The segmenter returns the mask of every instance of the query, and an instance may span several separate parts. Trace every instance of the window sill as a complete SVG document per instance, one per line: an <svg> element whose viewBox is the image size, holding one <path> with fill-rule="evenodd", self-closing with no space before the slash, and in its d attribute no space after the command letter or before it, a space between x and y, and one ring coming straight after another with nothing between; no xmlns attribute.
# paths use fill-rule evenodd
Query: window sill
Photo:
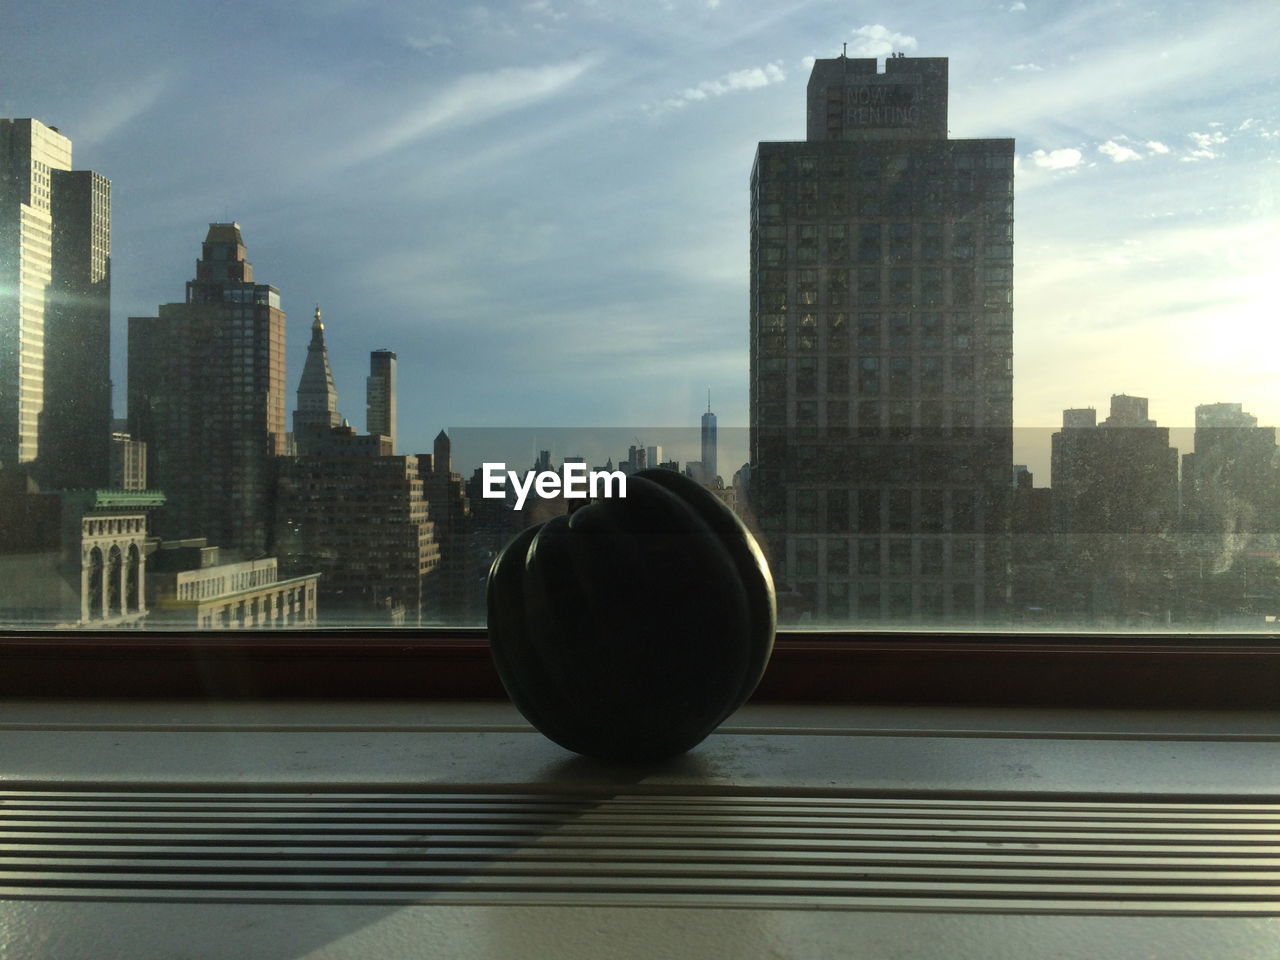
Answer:
<svg viewBox="0 0 1280 960"><path fill-rule="evenodd" d="M917 798L927 802L1095 802L1274 803L1280 756L1280 714L1181 712L757 705L746 707L689 755L646 767L616 767L578 759L536 734L507 704L468 702L151 702L27 700L7 703L3 723L7 756L1 786L7 791L94 792L286 791L300 796L477 793L490 796L589 797L601 805L625 796L665 795L794 799ZM496 896L465 903L431 903L432 894L410 904L334 902L193 902L150 891L120 903L105 897L11 899L0 906L4 951L16 956L103 957L324 957L411 956L571 958L609 956L866 956L1014 958L1132 956L1264 956L1274 947L1278 921L1268 916L1179 916L1072 911L1050 900L1032 911L947 904L899 909L797 902L751 909L681 905L504 902Z"/></svg>
<svg viewBox="0 0 1280 960"><path fill-rule="evenodd" d="M754 702L797 702L1171 709L1280 709L1280 637L1269 635L1119 635L928 633L903 631L899 633L781 632ZM385 630L374 631L107 632L0 633L0 696L384 699L506 699L490 659L483 630Z"/></svg>

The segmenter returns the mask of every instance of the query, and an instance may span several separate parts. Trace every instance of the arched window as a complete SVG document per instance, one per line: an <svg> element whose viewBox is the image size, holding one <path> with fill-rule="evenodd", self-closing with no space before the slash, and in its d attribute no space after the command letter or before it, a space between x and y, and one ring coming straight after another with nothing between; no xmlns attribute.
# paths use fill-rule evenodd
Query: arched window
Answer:
<svg viewBox="0 0 1280 960"><path fill-rule="evenodd" d="M105 618L105 613L103 607L103 557L100 548L94 547L90 553L89 562L88 603L88 616L89 620Z"/></svg>
<svg viewBox="0 0 1280 960"><path fill-rule="evenodd" d="M106 607L105 616L119 616L121 612L121 591L122 555L118 545L113 545L109 551L107 564Z"/></svg>
<svg viewBox="0 0 1280 960"><path fill-rule="evenodd" d="M139 551L136 544L131 544L128 549L127 560L125 572L125 612L137 612L140 608L139 583L140 559Z"/></svg>

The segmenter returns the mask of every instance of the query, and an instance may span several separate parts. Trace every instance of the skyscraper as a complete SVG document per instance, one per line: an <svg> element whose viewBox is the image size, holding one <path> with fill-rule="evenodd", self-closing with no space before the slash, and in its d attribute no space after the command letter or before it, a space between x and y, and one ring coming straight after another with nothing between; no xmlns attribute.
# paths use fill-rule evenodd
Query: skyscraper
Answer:
<svg viewBox="0 0 1280 960"><path fill-rule="evenodd" d="M1051 437L1052 530L1062 534L1157 534L1171 531L1176 521L1178 497L1178 451L1170 447L1169 427L1160 427L1148 415L1148 398L1121 394L1111 397L1110 415L1098 425L1091 409L1064 410L1063 428Z"/></svg>
<svg viewBox="0 0 1280 960"><path fill-rule="evenodd" d="M777 578L799 593L814 619L944 621L1001 616L1007 606L1011 451L1013 140L951 140L947 128L948 60L894 56L879 70L875 59L816 60L809 82L806 141L760 142L751 178L750 399L753 499Z"/></svg>
<svg viewBox="0 0 1280 960"><path fill-rule="evenodd" d="M396 397L396 354L390 350L381 349L370 352L370 373L366 382L367 408L367 431L371 434L380 434L391 438L393 450L395 445L397 424Z"/></svg>
<svg viewBox="0 0 1280 960"><path fill-rule="evenodd" d="M715 414L711 411L710 394L708 390L708 404L707 411L701 416L701 461L706 483L713 485L718 474L717 451L717 420Z"/></svg>
<svg viewBox="0 0 1280 960"><path fill-rule="evenodd" d="M129 318L129 419L132 438L148 443L148 482L166 493L167 504L157 519L158 534L167 539L207 537L211 544L238 551L247 559L264 554L270 536L274 457L285 453L285 319L276 287L255 283L238 223L211 223L196 268L196 278L186 284L186 302L160 305L158 316Z"/></svg>
<svg viewBox="0 0 1280 960"><path fill-rule="evenodd" d="M111 390L109 368L110 285L110 182L93 171L71 171L71 141L57 130L30 119L0 120L0 465L36 462L36 473L46 488L99 487L108 484L111 428Z"/></svg>
<svg viewBox="0 0 1280 960"><path fill-rule="evenodd" d="M304 456L314 453L334 428L342 425L337 405L337 393L324 338L324 324L318 303L313 316L311 337L303 370L296 393L297 404L293 414L293 429L296 452Z"/></svg>
<svg viewBox="0 0 1280 960"><path fill-rule="evenodd" d="M287 575L299 575L315 569L322 573L319 588L322 615L334 623L372 622L417 624L425 611L427 591L441 556L415 456L393 456L387 437L357 437L349 425L332 429L311 453L280 459L276 509L275 549Z"/></svg>
<svg viewBox="0 0 1280 960"><path fill-rule="evenodd" d="M1256 417L1244 411L1241 403L1198 404L1195 411L1194 451L1182 457L1182 511L1181 528L1186 532L1218 535L1224 537L1261 533L1280 534L1280 456L1277 452L1276 427L1259 427Z"/></svg>
<svg viewBox="0 0 1280 960"><path fill-rule="evenodd" d="M1093 409L1064 410L1063 429L1052 436L1051 473L1051 526L1055 571L1055 619L1065 622L1099 618L1136 624L1165 621L1173 602L1171 574L1175 566L1175 545L1170 535L1176 524L1178 505L1178 451L1170 446L1170 431L1149 418L1147 398L1116 394L1111 398L1110 415L1098 425Z"/></svg>

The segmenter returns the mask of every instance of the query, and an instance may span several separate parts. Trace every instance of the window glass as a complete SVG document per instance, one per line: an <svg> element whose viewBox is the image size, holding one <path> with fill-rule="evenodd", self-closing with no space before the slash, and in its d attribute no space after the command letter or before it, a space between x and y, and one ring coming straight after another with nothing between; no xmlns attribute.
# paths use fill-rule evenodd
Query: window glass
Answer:
<svg viewBox="0 0 1280 960"><path fill-rule="evenodd" d="M251 4L216 31L203 10L178 3L115 11L106 37L98 8L72 0L29 8L0 39L6 74L0 167L0 626L69 629L295 628L483 623L485 570L515 532L569 510L568 475L673 468L701 483L756 530L780 587L804 599L787 624L974 624L1090 630L1275 630L1280 611L1280 400L1274 388L1274 173L1280 154L1274 50L1280 11L1261 4L1114 4L1104 36L1072 3L1021 10L978 25L967 11L908 2L898 23L814 41L811 20L761 3L703 4L675 42L663 11L530 3L417 12L403 5ZM951 47L929 49L907 26L924 16ZM731 20L768 28L722 43ZM515 487L536 475L544 492L520 499ZM481 465L505 463L494 494Z"/></svg>

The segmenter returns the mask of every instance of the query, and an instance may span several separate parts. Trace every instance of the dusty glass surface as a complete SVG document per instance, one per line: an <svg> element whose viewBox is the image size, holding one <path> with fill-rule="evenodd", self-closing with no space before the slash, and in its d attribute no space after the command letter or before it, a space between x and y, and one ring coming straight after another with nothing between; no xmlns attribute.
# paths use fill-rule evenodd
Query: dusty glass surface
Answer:
<svg viewBox="0 0 1280 960"><path fill-rule="evenodd" d="M904 3L871 15L825 0L784 8L762 2L680 0L648 9L584 0L423 8L349 3L101 6L16 2L0 11L0 620L7 628L200 628L482 624L484 575L495 552L520 527L567 510L566 480L667 465L705 482L760 535L775 575L783 625L888 629L1275 630L1280 607L1280 401L1274 387L1275 184L1280 138L1274 46L1280 15L1273 3ZM501 485L487 483L484 463L503 464Z"/></svg>

